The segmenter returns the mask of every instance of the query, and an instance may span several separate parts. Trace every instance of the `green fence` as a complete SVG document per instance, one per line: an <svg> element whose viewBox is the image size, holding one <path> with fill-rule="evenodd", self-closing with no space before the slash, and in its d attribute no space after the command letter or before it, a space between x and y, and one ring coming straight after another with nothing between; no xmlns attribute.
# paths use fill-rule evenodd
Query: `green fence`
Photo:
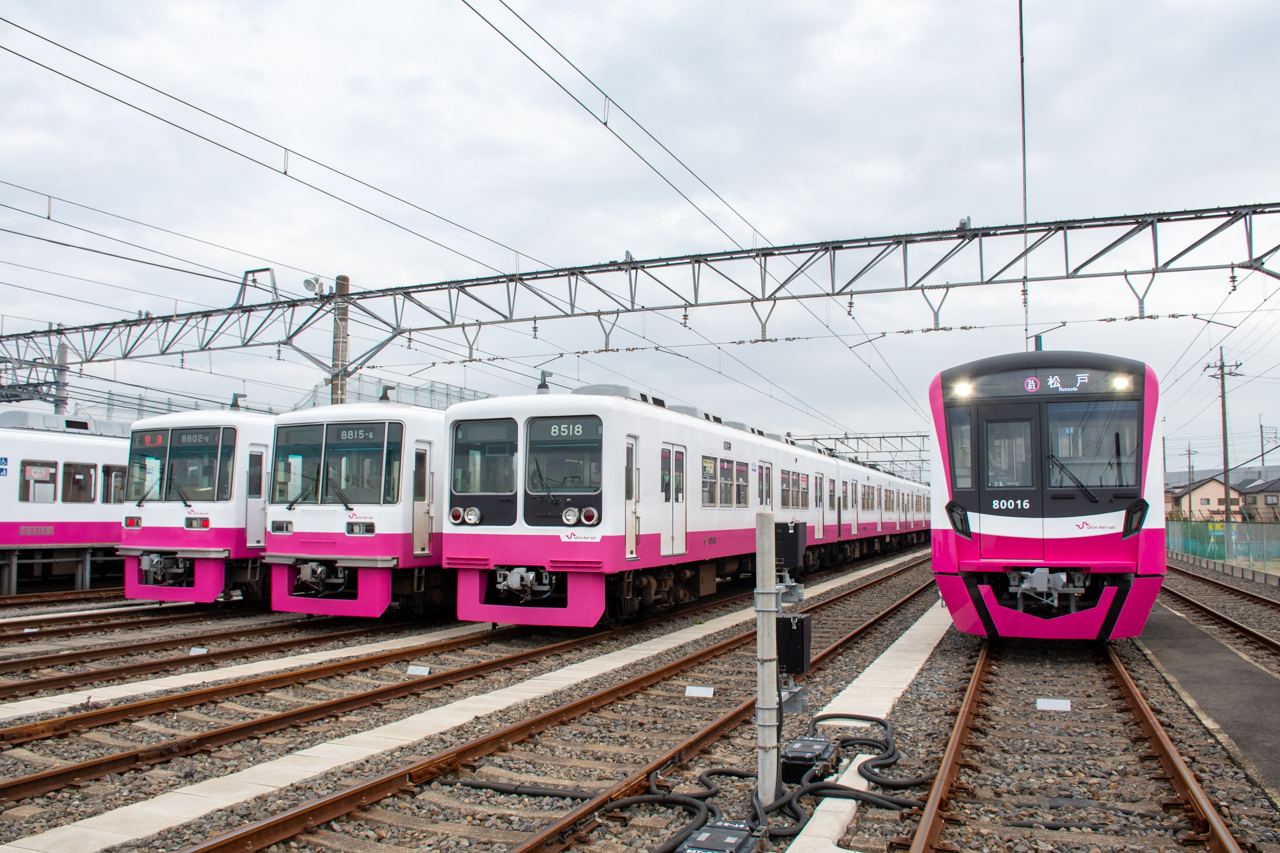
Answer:
<svg viewBox="0 0 1280 853"><path fill-rule="evenodd" d="M1179 521L1167 520L1166 525L1166 540L1168 549L1175 552L1267 571L1280 572L1280 523L1267 522Z"/></svg>

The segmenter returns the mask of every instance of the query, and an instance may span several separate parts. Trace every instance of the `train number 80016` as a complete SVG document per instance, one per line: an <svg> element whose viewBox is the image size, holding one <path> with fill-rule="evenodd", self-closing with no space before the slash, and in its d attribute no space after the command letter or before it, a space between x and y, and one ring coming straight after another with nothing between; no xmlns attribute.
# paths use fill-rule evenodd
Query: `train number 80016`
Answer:
<svg viewBox="0 0 1280 853"><path fill-rule="evenodd" d="M1030 509L1030 501L1027 499L1019 499L1015 500L992 500L992 509L1000 510L1011 509Z"/></svg>

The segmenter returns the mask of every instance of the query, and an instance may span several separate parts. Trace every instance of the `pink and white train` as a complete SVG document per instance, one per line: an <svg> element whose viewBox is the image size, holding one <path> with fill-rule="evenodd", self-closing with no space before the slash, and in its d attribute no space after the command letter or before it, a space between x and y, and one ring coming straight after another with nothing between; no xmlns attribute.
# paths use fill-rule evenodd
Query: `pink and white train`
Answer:
<svg viewBox="0 0 1280 853"><path fill-rule="evenodd" d="M128 454L128 424L22 410L0 412L0 595L17 593L28 587L46 588L74 580L76 589L88 588L95 558L104 569L121 537L120 521L125 492L125 467ZM93 567L94 580L100 584L106 579Z"/></svg>
<svg viewBox="0 0 1280 853"><path fill-rule="evenodd" d="M930 399L936 439L933 463L932 569L957 629L973 634L1062 639L1102 639L1140 635L1166 573L1161 457L1152 454L1161 444L1157 381L1153 369L1138 361L1084 352L1028 352L983 359L943 371L931 384Z"/></svg>
<svg viewBox="0 0 1280 853"><path fill-rule="evenodd" d="M777 521L808 524L807 565L818 565L924 540L929 523L928 487L772 436L618 386L578 388L573 394L494 398L451 405L445 416L451 454L443 566L456 571L458 619L520 624L589 627L661 611L715 592L719 583L753 570L756 512L771 508Z"/></svg>
<svg viewBox="0 0 1280 853"><path fill-rule="evenodd" d="M208 603L237 591L248 600L266 601L267 575L261 563L265 541L264 469L269 462L273 417L234 409L188 411L145 418L134 422L128 460L127 501L119 550L125 561L125 593L127 598Z"/></svg>
<svg viewBox="0 0 1280 853"><path fill-rule="evenodd" d="M443 537L436 528L434 502L443 484L434 457L443 445L443 411L385 402L323 406L277 416L264 561L271 566L272 610L316 614L379 617L394 599L411 614L450 604L451 588L440 569Z"/></svg>

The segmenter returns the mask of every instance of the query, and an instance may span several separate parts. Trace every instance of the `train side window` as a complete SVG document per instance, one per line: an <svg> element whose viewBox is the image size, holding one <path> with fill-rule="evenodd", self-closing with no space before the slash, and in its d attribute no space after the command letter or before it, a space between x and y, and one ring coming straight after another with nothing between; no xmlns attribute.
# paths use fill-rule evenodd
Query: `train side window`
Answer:
<svg viewBox="0 0 1280 853"><path fill-rule="evenodd" d="M735 486L735 506L741 507L745 507L749 506L749 467L747 462L737 462L735 470L736 475Z"/></svg>
<svg viewBox="0 0 1280 853"><path fill-rule="evenodd" d="M722 458L719 462L720 485L719 498L719 505L723 507L733 507L733 495L734 461Z"/></svg>
<svg viewBox="0 0 1280 853"><path fill-rule="evenodd" d="M883 508L882 493L882 486L876 486L876 508Z"/></svg>
<svg viewBox="0 0 1280 853"><path fill-rule="evenodd" d="M120 504L125 502L125 489L128 469L124 466L103 465L102 494L101 501L105 504Z"/></svg>
<svg viewBox="0 0 1280 853"><path fill-rule="evenodd" d="M850 508L849 501L849 481L842 481L842 485L841 506L842 510L847 510Z"/></svg>
<svg viewBox="0 0 1280 853"><path fill-rule="evenodd" d="M680 504L684 503L684 452L677 449L674 453L674 469L673 473L674 499L676 503Z"/></svg>
<svg viewBox="0 0 1280 853"><path fill-rule="evenodd" d="M660 465L661 487L664 503L670 503L672 495L671 470L671 453L670 449L665 447L661 449L660 460Z"/></svg>
<svg viewBox="0 0 1280 853"><path fill-rule="evenodd" d="M63 466L62 485L62 503L93 503L95 499L95 477L97 469L97 465L87 464L67 463Z"/></svg>
<svg viewBox="0 0 1280 853"><path fill-rule="evenodd" d="M52 503L56 501L57 476L57 462L48 461L22 460L20 469L23 474L20 481L19 502Z"/></svg>
<svg viewBox="0 0 1280 853"><path fill-rule="evenodd" d="M973 489L972 474L972 442L971 413L969 408L956 408L948 410L948 428L951 460L953 487L957 489Z"/></svg>
<svg viewBox="0 0 1280 853"><path fill-rule="evenodd" d="M809 509L809 474L799 474L800 484L800 507L803 511ZM793 483L796 481L793 476Z"/></svg>
<svg viewBox="0 0 1280 853"><path fill-rule="evenodd" d="M702 456L702 506L716 506L717 484L717 458Z"/></svg>
<svg viewBox="0 0 1280 853"><path fill-rule="evenodd" d="M835 510L836 508L835 480L828 480L828 509Z"/></svg>
<svg viewBox="0 0 1280 853"><path fill-rule="evenodd" d="M249 455L248 478L247 486L249 499L257 499L262 497L263 482L263 454L259 452L251 452Z"/></svg>
<svg viewBox="0 0 1280 853"><path fill-rule="evenodd" d="M780 470L780 509L787 509L791 508L791 494L790 490L792 473L786 470Z"/></svg>
<svg viewBox="0 0 1280 853"><path fill-rule="evenodd" d="M415 462L413 474L413 501L418 503L427 501L427 450L416 450L415 455Z"/></svg>
<svg viewBox="0 0 1280 853"><path fill-rule="evenodd" d="M236 436L236 429L231 427L224 427L222 431L218 462L217 487L216 500L221 501L230 500L233 480L233 471Z"/></svg>
<svg viewBox="0 0 1280 853"><path fill-rule="evenodd" d="M399 502L399 494L402 460L403 425L396 422L387 422L386 441L384 461L382 504L394 504Z"/></svg>

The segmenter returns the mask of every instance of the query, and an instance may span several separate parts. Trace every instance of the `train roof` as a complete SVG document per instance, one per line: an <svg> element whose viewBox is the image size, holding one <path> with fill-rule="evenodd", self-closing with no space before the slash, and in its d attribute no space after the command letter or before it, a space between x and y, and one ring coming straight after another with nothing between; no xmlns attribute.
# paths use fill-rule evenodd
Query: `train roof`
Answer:
<svg viewBox="0 0 1280 853"><path fill-rule="evenodd" d="M75 434L127 438L130 434L130 423L56 414L48 414L27 410L11 410L0 412L0 428L24 429Z"/></svg>
<svg viewBox="0 0 1280 853"><path fill-rule="evenodd" d="M326 405L300 409L276 416L276 424L288 424L416 418L434 419L443 422L444 412L437 409L387 401L374 401Z"/></svg>
<svg viewBox="0 0 1280 853"><path fill-rule="evenodd" d="M140 419L133 423L133 429L158 429L172 427L197 427L230 426L253 423L268 424L274 421L274 416L262 413L233 409L199 409L168 413Z"/></svg>
<svg viewBox="0 0 1280 853"><path fill-rule="evenodd" d="M970 362L944 370L941 374L944 383L954 380L1002 372L1030 369L1059 369L1074 368L1130 372L1136 375L1145 374L1146 366L1143 362L1112 355L1079 351L1032 351L1004 354Z"/></svg>

